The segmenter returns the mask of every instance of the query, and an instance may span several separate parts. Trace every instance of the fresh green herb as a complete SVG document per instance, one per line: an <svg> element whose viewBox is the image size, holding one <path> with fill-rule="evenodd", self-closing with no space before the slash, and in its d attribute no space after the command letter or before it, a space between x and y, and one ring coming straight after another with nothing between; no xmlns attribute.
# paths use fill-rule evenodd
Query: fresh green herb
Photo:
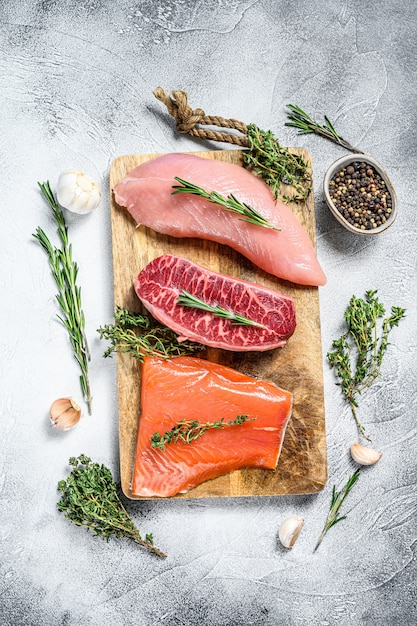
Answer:
<svg viewBox="0 0 417 626"><path fill-rule="evenodd" d="M229 211L242 216L241 220L260 226L276 230L280 230L279 228L264 218L264 217L248 204L240 202L233 194L229 194L226 198L215 191L208 192L202 188L178 177L174 178L181 185L172 185L173 190L172 195L183 193L195 195L204 198L210 202L220 206Z"/></svg>
<svg viewBox="0 0 417 626"><path fill-rule="evenodd" d="M271 131L264 131L254 124L247 124L235 119L226 119L219 115L214 116L206 115L202 108L192 109L188 103L187 93L182 90L174 90L171 97L163 88L159 87L153 91L156 98L165 104L169 113L175 119L177 130L182 133L187 133L194 137L229 143L248 149L242 152L244 165L269 185L276 199L282 183L293 186L295 194L291 196L283 196L283 202L304 202L312 190L312 182L309 166L301 155L295 155L281 145ZM238 132L230 132L231 129Z"/></svg>
<svg viewBox="0 0 417 626"><path fill-rule="evenodd" d="M68 230L63 213L58 204L51 190L49 182L38 184L43 195L52 210L53 215L58 227L58 234L62 244L61 248L53 246L44 231L39 226L33 235L45 251L48 257L53 277L59 291L56 298L63 314L57 316L62 323L67 329L74 356L78 363L81 370L80 381L82 393L90 414L92 399L88 374L88 364L90 357L85 331L85 319L81 304L81 291L77 284L78 266L72 257L72 247L68 239Z"/></svg>
<svg viewBox="0 0 417 626"><path fill-rule="evenodd" d="M360 433L367 439L364 427L359 421L356 410L358 406L357 396L370 386L380 376L382 361L388 346L388 336L393 327L398 326L399 322L405 315L405 310L399 307L392 307L390 316L382 320L381 329L381 335L379 335L378 320L385 315L385 307L378 299L376 290L368 290L364 299L352 296L344 315L348 330L338 339L333 341L332 345L335 350L327 354L330 364L334 368L339 379L338 384L341 388L344 396L350 407Z"/></svg>
<svg viewBox="0 0 417 626"><path fill-rule="evenodd" d="M232 324L237 325L250 325L262 328L265 327L261 324L256 322L246 317L234 312L223 308L218 305L211 305L185 290L183 290L177 300L178 305L199 309L213 314L214 315L222 318L231 320Z"/></svg>
<svg viewBox="0 0 417 626"><path fill-rule="evenodd" d="M247 129L247 134L250 150L242 152L244 164L255 174L264 180L271 189L276 199L281 188L281 184L292 185L296 194L292 196L283 196L283 201L300 203L305 201L312 189L312 181L308 164L302 156L291 153L288 149L282 146L271 131L263 131L254 124L248 124Z"/></svg>
<svg viewBox="0 0 417 626"><path fill-rule="evenodd" d="M316 551L329 529L337 523L347 518L345 516L339 516L339 510L345 499L352 488L357 481L359 477L360 470L358 468L348 480L346 484L340 492L336 491L335 485L333 488L330 509L324 528L316 544L314 551Z"/></svg>
<svg viewBox="0 0 417 626"><path fill-rule="evenodd" d="M127 353L142 362L145 356L154 356L162 358L170 358L176 356L190 355L205 349L203 345L189 341L178 342L178 336L170 329L153 321L149 316L138 313L133 313L126 309L117 306L114 314L115 324L109 324L97 330L101 338L108 340L111 344L104 353L103 357L110 357L114 352Z"/></svg>
<svg viewBox="0 0 417 626"><path fill-rule="evenodd" d="M213 422L202 423L196 420L180 420L170 431L166 431L163 435L156 433L151 437L151 446L165 451L167 444L175 444L180 441L186 444L188 444L204 435L210 429L223 429L227 427L235 426L258 419L256 417L250 418L246 415L239 415L233 420L225 422L223 419Z"/></svg>
<svg viewBox="0 0 417 626"><path fill-rule="evenodd" d="M145 548L156 555L162 557L167 556L153 545L153 539L151 534L146 534L146 539L142 539L139 531L135 526L118 495L117 486L109 469L105 466L92 462L90 458L82 454L77 458L71 457L68 462L73 469L66 480L61 480L58 484L58 489L62 494L61 498L57 505L59 510L74 524L90 529L94 534L108 540L112 537L124 537Z"/></svg>
<svg viewBox="0 0 417 626"><path fill-rule="evenodd" d="M298 128L299 134L307 134L314 133L323 137L355 153L363 154L363 152L353 146L337 133L332 123L327 116L324 116L325 121L325 125L321 125L311 119L309 115L299 107L288 103L287 108L291 111L287 114L290 121L285 123L286 126Z"/></svg>

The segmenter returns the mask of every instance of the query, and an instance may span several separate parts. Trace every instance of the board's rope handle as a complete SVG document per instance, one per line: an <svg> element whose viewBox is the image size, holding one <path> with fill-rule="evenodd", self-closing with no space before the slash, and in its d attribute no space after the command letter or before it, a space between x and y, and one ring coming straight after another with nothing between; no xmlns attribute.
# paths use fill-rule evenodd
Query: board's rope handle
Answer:
<svg viewBox="0 0 417 626"><path fill-rule="evenodd" d="M154 96L164 104L171 116L175 119L178 132L185 133L202 139L206 139L230 143L238 145L242 147L249 147L249 142L247 136L247 124L234 119L228 119L218 116L207 116L201 108L193 109L189 106L186 92L179 90L172 90L172 97L163 88L159 87L153 91ZM240 134L234 134L219 130L205 129L196 126L209 126L237 130Z"/></svg>

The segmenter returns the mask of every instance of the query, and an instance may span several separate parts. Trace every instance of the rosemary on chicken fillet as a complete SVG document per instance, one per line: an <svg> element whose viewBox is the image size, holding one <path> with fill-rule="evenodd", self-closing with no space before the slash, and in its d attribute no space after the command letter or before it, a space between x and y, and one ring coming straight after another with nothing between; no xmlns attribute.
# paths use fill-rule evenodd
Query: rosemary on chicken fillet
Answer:
<svg viewBox="0 0 417 626"><path fill-rule="evenodd" d="M239 219L255 225L277 230L281 230L265 218L251 206L244 202L241 202L234 194L229 194L226 198L216 191L208 191L192 183L175 176L175 180L181 184L177 185L172 185L173 190L172 195L185 193L201 197L216 205L220 206L226 210L241 216Z"/></svg>

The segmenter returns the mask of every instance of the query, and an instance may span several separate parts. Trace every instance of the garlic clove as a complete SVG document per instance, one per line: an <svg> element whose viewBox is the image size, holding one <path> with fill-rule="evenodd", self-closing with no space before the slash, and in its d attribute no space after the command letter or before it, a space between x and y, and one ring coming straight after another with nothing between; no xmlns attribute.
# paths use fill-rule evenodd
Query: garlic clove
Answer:
<svg viewBox="0 0 417 626"><path fill-rule="evenodd" d="M57 198L60 205L70 211L80 214L85 214L90 212L96 208L99 204L101 199L101 193L97 183L84 173L78 170L67 170L62 172L58 179L57 190Z"/></svg>
<svg viewBox="0 0 417 626"><path fill-rule="evenodd" d="M279 528L279 538L282 545L287 548L292 548L294 545L303 527L304 523L303 518L294 515L287 518L282 522Z"/></svg>
<svg viewBox="0 0 417 626"><path fill-rule="evenodd" d="M362 445L356 442L350 447L350 452L352 457L355 462L361 465L372 465L378 462L381 458L382 454L373 449Z"/></svg>
<svg viewBox="0 0 417 626"><path fill-rule="evenodd" d="M52 425L57 428L64 431L71 429L78 423L81 417L81 408L74 399L66 397L68 398L59 398L52 403L49 414Z"/></svg>

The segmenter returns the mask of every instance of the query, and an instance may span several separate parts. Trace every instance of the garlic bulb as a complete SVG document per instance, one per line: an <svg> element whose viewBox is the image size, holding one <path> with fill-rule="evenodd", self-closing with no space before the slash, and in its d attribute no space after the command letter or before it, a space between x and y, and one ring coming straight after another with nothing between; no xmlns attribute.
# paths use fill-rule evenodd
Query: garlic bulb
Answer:
<svg viewBox="0 0 417 626"><path fill-rule="evenodd" d="M81 415L81 407L71 398L59 398L53 402L50 408L50 419L53 426L64 431L72 428L79 422Z"/></svg>
<svg viewBox="0 0 417 626"><path fill-rule="evenodd" d="M350 451L353 459L357 464L363 465L372 465L378 462L381 458L382 454L368 447L362 445L357 442L351 445Z"/></svg>
<svg viewBox="0 0 417 626"><path fill-rule="evenodd" d="M304 520L300 517L295 515L285 519L281 524L279 528L279 538L282 545L287 548L292 548L294 545L301 531L304 524Z"/></svg>
<svg viewBox="0 0 417 626"><path fill-rule="evenodd" d="M57 198L60 205L72 212L79 214L86 214L92 211L100 204L101 194L98 184L88 176L82 172L77 170L65 170L59 177L57 185Z"/></svg>

